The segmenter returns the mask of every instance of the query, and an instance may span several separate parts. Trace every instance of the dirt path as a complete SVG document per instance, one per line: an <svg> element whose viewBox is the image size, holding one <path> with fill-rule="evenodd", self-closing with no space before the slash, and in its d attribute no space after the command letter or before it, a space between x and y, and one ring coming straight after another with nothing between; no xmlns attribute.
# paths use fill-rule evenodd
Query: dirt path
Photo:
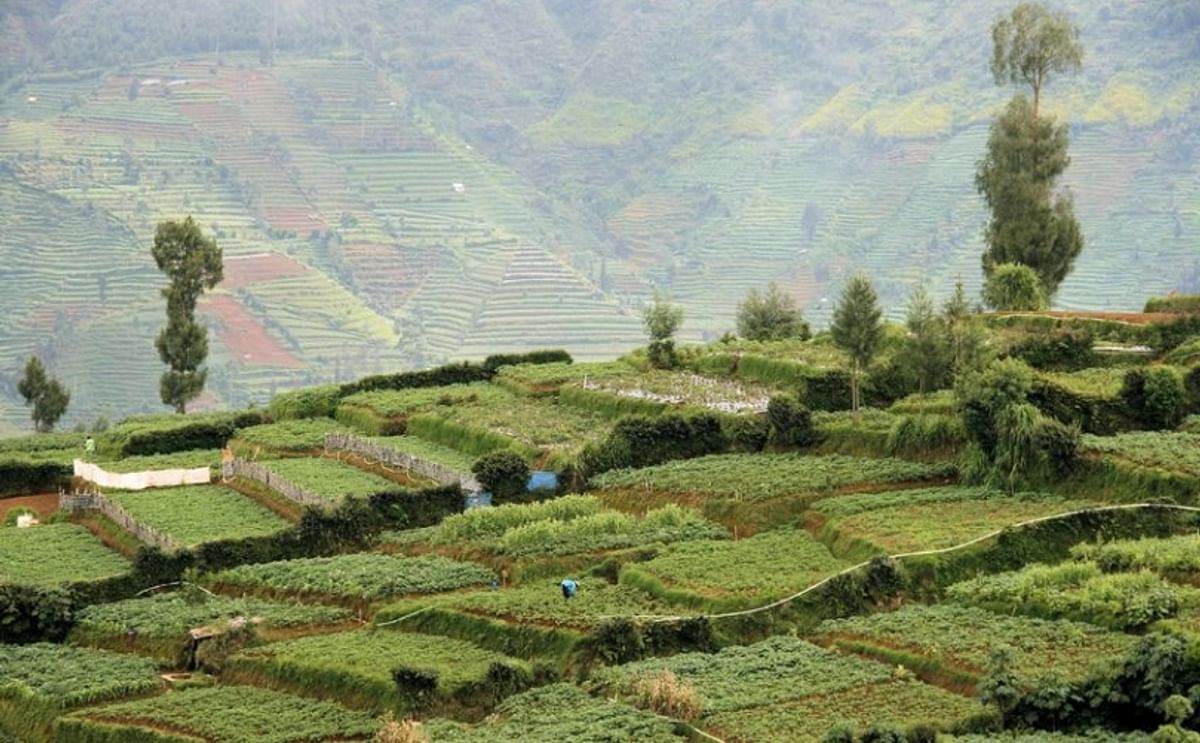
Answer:
<svg viewBox="0 0 1200 743"><path fill-rule="evenodd" d="M41 494L37 495L22 496L0 499L0 519L12 509L22 507L31 508L37 512L40 520L45 521L58 510L58 494Z"/></svg>

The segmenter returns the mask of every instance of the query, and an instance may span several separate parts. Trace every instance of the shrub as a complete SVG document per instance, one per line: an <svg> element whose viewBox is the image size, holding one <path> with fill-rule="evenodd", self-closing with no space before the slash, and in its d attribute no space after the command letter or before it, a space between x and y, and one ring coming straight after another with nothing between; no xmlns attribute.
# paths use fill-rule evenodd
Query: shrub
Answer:
<svg viewBox="0 0 1200 743"><path fill-rule="evenodd" d="M667 717L687 721L697 720L703 712L703 701L693 685L689 683L682 683L671 670L664 670L658 673L637 678L631 683L631 690L634 696L636 705Z"/></svg>
<svg viewBox="0 0 1200 743"><path fill-rule="evenodd" d="M1147 300L1143 311L1147 313L1164 313L1183 314L1200 313L1200 294L1178 295L1163 297L1152 297Z"/></svg>
<svg viewBox="0 0 1200 743"><path fill-rule="evenodd" d="M405 667L399 667L392 670L391 675L394 682L402 695L424 701L436 695L439 677L438 671Z"/></svg>
<svg viewBox="0 0 1200 743"><path fill-rule="evenodd" d="M1132 415L1142 424L1155 429L1174 428L1182 421L1187 405L1187 392L1181 375L1171 367L1159 367L1132 369L1126 374L1120 396Z"/></svg>
<svg viewBox="0 0 1200 743"><path fill-rule="evenodd" d="M1028 266L1016 263L1007 263L994 266L990 274L986 279L983 294L985 302L990 306L1000 311L1024 311L1045 309L1047 305L1046 292L1036 272Z"/></svg>
<svg viewBox="0 0 1200 743"><path fill-rule="evenodd" d="M1191 404L1193 408L1200 408L1200 364L1191 368L1187 373L1185 377L1185 386L1191 398Z"/></svg>
<svg viewBox="0 0 1200 743"><path fill-rule="evenodd" d="M5 495L52 490L55 485L65 485L71 476L72 469L69 465L52 462L31 460L27 455L16 454L0 456L0 495Z"/></svg>
<svg viewBox="0 0 1200 743"><path fill-rule="evenodd" d="M761 294L757 289L752 289L743 302L739 303L737 310L737 331L739 336L748 340L765 341L795 338L806 341L810 336L810 328L803 318L792 297L782 292L776 283L771 282L765 294Z"/></svg>
<svg viewBox="0 0 1200 743"><path fill-rule="evenodd" d="M666 414L655 417L630 416L619 420L604 442L586 447L580 456L580 466L586 476L618 468L635 468L653 465L676 459L686 459L725 451L730 444L723 432L720 417L712 413L691 414Z"/></svg>
<svg viewBox="0 0 1200 743"><path fill-rule="evenodd" d="M524 364L541 364L562 363L569 364L573 363L573 359L566 350L556 349L535 351L521 354L497 354L488 356L483 362L482 367L493 372L503 366L510 366Z"/></svg>
<svg viewBox="0 0 1200 743"><path fill-rule="evenodd" d="M811 412L806 407L790 396L776 396L769 399L767 411L767 419L770 443L778 446L799 448L812 445L817 439L816 431L813 425Z"/></svg>
<svg viewBox="0 0 1200 743"><path fill-rule="evenodd" d="M530 468L523 458L516 452L506 449L486 454L476 460L471 469L481 486L498 499L514 498L525 493L530 474Z"/></svg>
<svg viewBox="0 0 1200 743"><path fill-rule="evenodd" d="M1086 329L1066 328L1047 333L1033 334L1011 347L1008 352L1009 356L1022 360L1034 368L1072 371L1088 368L1095 365L1096 357L1093 351L1094 339L1092 333Z"/></svg>
<svg viewBox="0 0 1200 743"><path fill-rule="evenodd" d="M341 396L339 384L328 384L284 392L276 395L267 407L271 418L276 421L304 418L327 418L333 416Z"/></svg>
<svg viewBox="0 0 1200 743"><path fill-rule="evenodd" d="M488 381L495 372L482 366L463 362L459 364L450 364L425 370L393 374L369 376L352 383L343 384L339 390L342 397L364 391L408 389L422 387L432 387Z"/></svg>
<svg viewBox="0 0 1200 743"><path fill-rule="evenodd" d="M757 416L736 415L738 416L727 416L722 419L722 430L725 437L729 440L731 448L736 451L753 453L761 451L765 446L769 437L769 427L765 418Z"/></svg>
<svg viewBox="0 0 1200 743"><path fill-rule="evenodd" d="M104 434L97 442L101 453L117 457L160 454L202 449L220 449L240 429L264 423L267 419L262 411L246 410L234 412L142 417L127 419Z"/></svg>

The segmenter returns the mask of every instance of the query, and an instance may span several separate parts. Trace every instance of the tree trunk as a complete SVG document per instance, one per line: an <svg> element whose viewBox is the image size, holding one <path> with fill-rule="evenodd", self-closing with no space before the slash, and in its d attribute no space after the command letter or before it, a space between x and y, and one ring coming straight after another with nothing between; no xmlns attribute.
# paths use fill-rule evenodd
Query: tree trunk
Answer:
<svg viewBox="0 0 1200 743"><path fill-rule="evenodd" d="M859 363L857 359L854 362L851 379L852 405L852 411L857 419L859 414L860 400L860 392Z"/></svg>

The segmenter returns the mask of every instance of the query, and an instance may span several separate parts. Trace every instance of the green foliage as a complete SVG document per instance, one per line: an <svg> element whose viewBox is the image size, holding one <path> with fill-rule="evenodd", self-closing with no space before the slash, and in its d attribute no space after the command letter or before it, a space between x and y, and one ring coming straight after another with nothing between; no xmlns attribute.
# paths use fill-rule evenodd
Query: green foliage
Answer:
<svg viewBox="0 0 1200 743"><path fill-rule="evenodd" d="M909 605L896 611L846 619L828 620L820 625L817 632L832 639L836 646L903 663L913 669L924 667L934 670L964 669L976 679L982 677L998 638L1003 638L1013 647L1012 670L1023 681L1053 672L1067 679L1084 679L1093 669L1126 654L1136 642L1135 638L1101 629L1093 625L1065 620L1051 621L1033 618L1004 616L979 609L948 605L932 606ZM902 660L888 648L907 648L908 660Z"/></svg>
<svg viewBox="0 0 1200 743"><path fill-rule="evenodd" d="M902 363L915 372L918 392L924 393L945 387L952 371L952 349L945 319L936 314L933 304L924 288L919 286L911 295L907 306L905 323L908 333L899 355Z"/></svg>
<svg viewBox="0 0 1200 743"><path fill-rule="evenodd" d="M595 552L631 547L646 544L684 542L689 540L726 537L727 533L692 510L673 504L649 511L641 518L618 512L608 511L564 521L551 519L524 524L505 531L496 543L486 546L507 556L522 558Z"/></svg>
<svg viewBox="0 0 1200 743"><path fill-rule="evenodd" d="M83 527L67 523L57 523L22 529L14 528L0 528L0 584L8 584L44 587L93 581L116 577L128 572L130 567L128 561L106 547Z"/></svg>
<svg viewBox="0 0 1200 743"><path fill-rule="evenodd" d="M409 672L399 674L402 680L412 680L415 671L436 679L436 695L482 706L494 704L504 692L518 691L529 684L530 671L525 663L492 651L482 649L466 641L437 636L377 630L356 631L309 636L244 650L228 660L228 672L235 677L242 673L251 678L270 678L286 688L301 691L319 687L322 696L336 699L350 706L380 711L386 708L411 710L428 704L431 700L422 698L426 690L415 684L396 684L396 671L403 669ZM515 684L503 684L501 688L490 688L492 679L501 680L492 667L497 664L515 671L519 678Z"/></svg>
<svg viewBox="0 0 1200 743"><path fill-rule="evenodd" d="M1161 538L1149 537L1140 539L1080 544L1072 548L1071 554L1077 559L1093 562L1106 572L1113 572L1148 569L1169 574L1185 575L1200 572L1200 535L1190 534Z"/></svg>
<svg viewBox="0 0 1200 743"><path fill-rule="evenodd" d="M985 366L988 359L987 346L988 340L986 331L978 315L973 312L967 299L963 283L961 279L956 282L954 294L944 303L942 315L947 331L952 372L956 375L977 371Z"/></svg>
<svg viewBox="0 0 1200 743"><path fill-rule="evenodd" d="M160 531L184 546L190 547L207 542L271 535L287 528L288 524L266 508L235 491L217 486L189 486L138 491L108 493L106 497L140 523Z"/></svg>
<svg viewBox="0 0 1200 743"><path fill-rule="evenodd" d="M300 457L261 462L262 465L288 482L310 494L333 501L351 497L365 498L378 493L399 490L400 486L390 480L333 459Z"/></svg>
<svg viewBox="0 0 1200 743"><path fill-rule="evenodd" d="M368 376L341 386L341 396L345 397L361 392L381 390L396 390L427 387L433 387L489 381L495 373L481 366L464 362L424 370L383 375Z"/></svg>
<svg viewBox="0 0 1200 743"><path fill-rule="evenodd" d="M163 454L180 451L221 448L241 429L264 422L263 413L253 410L214 413L194 414L183 417L168 415L133 417L126 419L103 434L97 441L99 453L113 458L137 455Z"/></svg>
<svg viewBox="0 0 1200 743"><path fill-rule="evenodd" d="M1021 570L982 577L952 585L947 590L948 597L955 601L1010 612L1026 613L1050 619L1068 617L1125 631L1141 629L1156 621L1174 616L1179 609L1181 593L1150 571L1106 575L1093 563L1065 563L1057 566L1032 565Z"/></svg>
<svg viewBox="0 0 1200 743"><path fill-rule="evenodd" d="M835 344L849 355L853 363L851 377L852 409L858 411L860 404L860 373L871 364L883 341L882 313L879 307L876 292L868 279L861 274L853 276L845 287L834 309L831 332Z"/></svg>
<svg viewBox="0 0 1200 743"><path fill-rule="evenodd" d="M748 340L761 341L781 340L792 338L807 340L810 336L810 330L793 298L783 292L775 282L771 282L766 292L761 294L757 289L752 289L743 301L738 304L737 313L737 331L739 336Z"/></svg>
<svg viewBox="0 0 1200 743"><path fill-rule="evenodd" d="M1021 360L1035 369L1069 371L1075 371L1094 366L1097 359L1096 355L1092 350L1095 338L1088 329L1065 328L1029 334L1008 349L1008 355Z"/></svg>
<svg viewBox="0 0 1200 743"><path fill-rule="evenodd" d="M1037 105L1042 87L1048 82L1052 74L1078 71L1082 66L1083 48L1079 40L1080 32L1066 13L1052 11L1041 3L1023 1L1016 6L1010 16L998 19L992 27L993 47L991 70L997 83L1028 84L1032 89L1035 97L1034 116L1038 114Z"/></svg>
<svg viewBox="0 0 1200 743"><path fill-rule="evenodd" d="M1049 304L1039 276L1028 265L1012 262L992 265L983 290L984 299L987 304L999 311L1033 311L1046 309Z"/></svg>
<svg viewBox="0 0 1200 743"><path fill-rule="evenodd" d="M683 740L675 735L672 723L621 703L590 695L575 685L560 683L535 689L508 699L500 705L495 715L474 726L442 720L431 720L424 725L434 740L450 743L488 743L499 740L520 740L526 743L607 743L620 740L641 741L648 743L671 743Z"/></svg>
<svg viewBox="0 0 1200 743"><path fill-rule="evenodd" d="M66 484L72 475L72 468L68 463L52 461L39 461L32 458L41 454L36 454L10 454L0 455L0 494L5 495L27 492L44 492Z"/></svg>
<svg viewBox="0 0 1200 743"><path fill-rule="evenodd" d="M594 496L578 495L568 495L562 497L540 502L525 504L508 504L490 508L474 509L447 517L436 528L430 538L431 543L445 545L464 543L481 543L500 539L507 531L525 525L549 520L563 522L600 513L604 507Z"/></svg>
<svg viewBox="0 0 1200 743"><path fill-rule="evenodd" d="M868 459L837 455L827 456L806 456L795 454L775 454L757 455L731 454L704 457L644 468L610 472L592 480L592 486L605 489L646 487L655 491L684 494L696 493L745 501L767 500L788 496L815 500L836 490L860 483L873 485L934 480L953 476L954 467L942 464L922 464L893 459Z"/></svg>
<svg viewBox="0 0 1200 743"><path fill-rule="evenodd" d="M321 596L371 601L413 594L435 593L473 586L487 585L495 577L491 571L474 564L462 563L438 556L403 557L371 553L359 553L239 566L208 575L204 580L210 584L269 594L301 597Z"/></svg>
<svg viewBox="0 0 1200 743"><path fill-rule="evenodd" d="M333 416L341 396L340 386L335 384L326 384L278 393L271 400L268 411L272 420L279 421L308 418L327 418Z"/></svg>
<svg viewBox="0 0 1200 743"><path fill-rule="evenodd" d="M1158 429L1170 429L1178 425L1183 419L1187 404L1187 393L1182 376L1172 367L1156 366L1155 367L1131 369L1125 376L1120 396L1135 418L1145 426Z"/></svg>
<svg viewBox="0 0 1200 743"><path fill-rule="evenodd" d="M237 431L237 441L252 447L261 447L268 451L293 452L304 452L323 449L326 433L346 433L346 428L328 417L327 418L296 419L247 427Z"/></svg>
<svg viewBox="0 0 1200 743"><path fill-rule="evenodd" d="M1165 297L1150 297L1146 302L1143 311L1147 313L1160 313L1187 314L1200 313L1200 294L1173 294Z"/></svg>
<svg viewBox="0 0 1200 743"><path fill-rule="evenodd" d="M340 608L295 602L269 601L248 597L211 596L198 590L185 588L177 591L156 593L150 596L91 606L84 609L77 616L76 632L84 636L119 635L132 631L139 637L183 639L190 629L239 617L250 619L270 628L287 628L332 624L348 620L351 612Z"/></svg>
<svg viewBox="0 0 1200 743"><path fill-rule="evenodd" d="M142 658L111 652L44 643L26 645L0 645L0 698L27 700L62 709L151 692L162 687L153 662Z"/></svg>
<svg viewBox="0 0 1200 743"><path fill-rule="evenodd" d="M167 302L167 324L156 339L155 344L161 359L170 368L161 377L160 396L164 404L173 406L178 414L186 412L186 405L200 394L206 381L207 370L201 367L208 354L207 330L195 321L195 303L203 292L216 286L223 278L223 259L221 250L212 238L206 238L198 224L189 216L182 222L162 221L156 229L152 254L157 266L169 279L169 286L161 291Z"/></svg>
<svg viewBox="0 0 1200 743"><path fill-rule="evenodd" d="M214 468L218 466L221 460L221 452L217 450L194 450L161 454L134 456L110 461L100 460L96 463L108 472L127 473L176 468L187 469L206 467Z"/></svg>
<svg viewBox="0 0 1200 743"><path fill-rule="evenodd" d="M1069 194L1052 195L1056 182L1069 163L1067 126L1039 116L1025 97L1017 95L992 125L985 156L977 166L976 185L992 214L985 236L988 247L983 256L983 268L992 300L1028 305L1034 298L1027 279L1007 268L1002 292L1001 285L992 286L991 280L1001 265L1014 264L1026 265L1037 274L1046 297L1052 299L1083 247L1082 233L1074 214L1073 201ZM1021 287L1021 291L1013 291L1009 284Z"/></svg>
<svg viewBox="0 0 1200 743"><path fill-rule="evenodd" d="M772 396L767 407L768 441L777 446L791 448L801 448L809 446L817 441L817 433L814 428L810 411L796 400L788 396Z"/></svg>
<svg viewBox="0 0 1200 743"><path fill-rule="evenodd" d="M530 467L520 455L510 450L502 450L483 455L473 463L471 470L482 487L496 498L501 500L519 497L525 493L530 476Z"/></svg>
<svg viewBox="0 0 1200 743"><path fill-rule="evenodd" d="M17 385L17 389L27 406L32 406L31 417L38 432L49 432L66 411L70 401L70 394L57 379L48 376L40 359L35 356L31 356L24 369L23 375Z"/></svg>
<svg viewBox="0 0 1200 743"><path fill-rule="evenodd" d="M372 443L393 449L399 452L432 462L462 473L470 472L476 459L458 450L429 441L416 436L394 436L392 437L375 437L367 439Z"/></svg>
<svg viewBox="0 0 1200 743"><path fill-rule="evenodd" d="M607 439L600 444L586 446L580 456L580 466L586 476L615 469L643 467L677 459L687 459L725 451L730 445L724 435L720 418L714 414L705 412L693 414L665 414L655 417L630 416L623 418L614 426Z"/></svg>
<svg viewBox="0 0 1200 743"><path fill-rule="evenodd" d="M707 599L723 599L745 597L763 600L789 595L846 568L848 564L832 556L827 548L802 530L784 527L738 540L696 540L676 543L651 560L627 566L621 580L631 582L631 572L637 574L637 584L644 584L646 578L656 581L666 590L687 593Z"/></svg>
<svg viewBox="0 0 1200 743"><path fill-rule="evenodd" d="M47 640L60 641L65 637L71 626L79 597L73 590L62 586L47 588L24 585L0 584L0 642L24 643Z"/></svg>
<svg viewBox="0 0 1200 743"><path fill-rule="evenodd" d="M573 364L573 359L567 351L562 349L548 349L523 353L495 354L487 357L481 365L486 369L493 371L499 370L502 366L560 364Z"/></svg>
<svg viewBox="0 0 1200 743"><path fill-rule="evenodd" d="M675 350L673 337L683 323L684 315L684 307L671 303L666 296L656 292L653 301L646 305L643 314L643 323L650 341L648 351L651 364L658 368L673 368L678 365L678 357Z"/></svg>
<svg viewBox="0 0 1200 743"><path fill-rule="evenodd" d="M176 731L215 743L240 743L251 739L265 743L292 743L299 740L323 740L354 736L367 736L374 732L377 723L370 714L351 711L331 702L305 699L262 688L221 684L213 687L196 688L136 701L90 708L63 719L59 724L60 735L87 743L116 743L120 741L148 741L158 739L137 737L147 728L162 732L170 741L185 740L166 731Z"/></svg>

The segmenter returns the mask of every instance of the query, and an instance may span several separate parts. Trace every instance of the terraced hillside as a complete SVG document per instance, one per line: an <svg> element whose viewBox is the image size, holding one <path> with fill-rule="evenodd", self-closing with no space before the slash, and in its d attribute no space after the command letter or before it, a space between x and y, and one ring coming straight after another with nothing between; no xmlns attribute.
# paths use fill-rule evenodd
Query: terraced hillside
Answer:
<svg viewBox="0 0 1200 743"><path fill-rule="evenodd" d="M776 279L821 323L837 286L854 270L872 273L892 314L916 283L942 295L957 276L977 287L984 213L972 181L991 117L1008 93L987 78L988 24L1011 3L993 0L882 3L845 10L811 4L784 8L765 0L587 4L521 0L498 9L479 3L299 0L281 20L249 0L222 0L161 14L143 1L121 4L58 0L0 9L6 40L0 67L0 415L14 424L11 382L25 356L41 352L73 391L72 421L153 409L159 364L151 344L162 314L148 249L156 222L192 213L226 250L228 279L200 313L213 332L209 405L264 403L276 389L535 346L564 346L579 358L604 358L639 343L641 304L657 286L687 306L686 338L714 337L731 327L735 303L750 289ZM1065 309L1110 309L1196 282L1200 225L1200 64L1196 56L1197 18L1186 0L1152 0L1144 5L1059 2L1081 25L1087 56L1083 74L1053 83L1046 105L1071 124L1073 163L1067 174L1088 245L1055 301ZM130 351L115 371L101 351L118 345Z"/></svg>

